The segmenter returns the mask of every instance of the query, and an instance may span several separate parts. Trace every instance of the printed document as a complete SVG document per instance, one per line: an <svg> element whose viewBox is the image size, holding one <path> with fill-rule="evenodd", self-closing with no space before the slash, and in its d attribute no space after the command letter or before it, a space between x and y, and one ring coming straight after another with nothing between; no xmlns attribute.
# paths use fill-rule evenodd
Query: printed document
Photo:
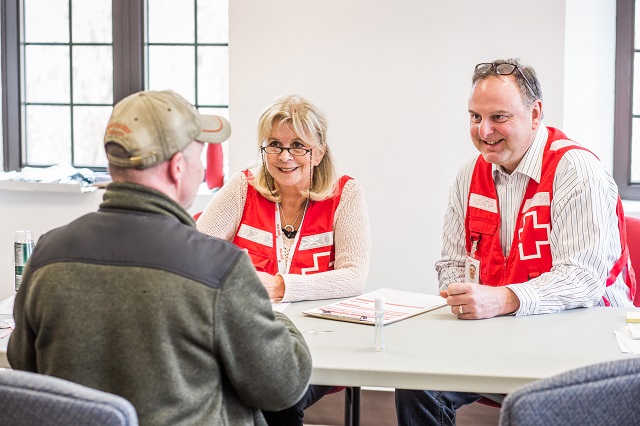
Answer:
<svg viewBox="0 0 640 426"><path fill-rule="evenodd" d="M383 288L358 296L302 312L307 315L323 318L371 325L375 324L375 297L383 297L385 303L384 317L384 324L390 324L446 305L446 300L439 296L399 290Z"/></svg>

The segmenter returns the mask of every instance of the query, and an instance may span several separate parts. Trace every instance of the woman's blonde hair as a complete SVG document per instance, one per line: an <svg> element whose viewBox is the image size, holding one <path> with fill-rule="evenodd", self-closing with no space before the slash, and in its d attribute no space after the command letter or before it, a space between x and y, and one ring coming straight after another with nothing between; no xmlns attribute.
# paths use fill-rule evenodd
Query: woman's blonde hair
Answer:
<svg viewBox="0 0 640 426"><path fill-rule="evenodd" d="M327 121L323 113L307 100L300 96L294 95L288 95L275 98L261 114L258 123L258 142L259 150L269 138L274 124L289 126L292 131L306 143L312 146L313 150L310 154L310 164L313 170L309 189L301 193L305 196L316 202L330 197L333 193L336 180L336 172L334 162L328 145L326 141ZM263 196L274 202L281 202L281 197L267 168L264 156L261 151L262 160L255 177L251 183ZM318 149L325 154L317 166L312 167L313 155Z"/></svg>

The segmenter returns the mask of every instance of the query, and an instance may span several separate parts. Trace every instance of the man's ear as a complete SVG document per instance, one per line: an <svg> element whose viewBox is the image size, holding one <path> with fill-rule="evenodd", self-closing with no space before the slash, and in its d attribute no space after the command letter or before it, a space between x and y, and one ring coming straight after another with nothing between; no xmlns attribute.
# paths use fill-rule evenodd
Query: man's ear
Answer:
<svg viewBox="0 0 640 426"><path fill-rule="evenodd" d="M168 171L169 177L174 184L180 182L181 176L184 171L185 164L184 163L184 154L181 152L177 152L169 161L169 167Z"/></svg>
<svg viewBox="0 0 640 426"><path fill-rule="evenodd" d="M536 130L538 127L541 121L543 116L542 111L542 101L539 99L534 102L533 107L531 112L532 116L532 130Z"/></svg>

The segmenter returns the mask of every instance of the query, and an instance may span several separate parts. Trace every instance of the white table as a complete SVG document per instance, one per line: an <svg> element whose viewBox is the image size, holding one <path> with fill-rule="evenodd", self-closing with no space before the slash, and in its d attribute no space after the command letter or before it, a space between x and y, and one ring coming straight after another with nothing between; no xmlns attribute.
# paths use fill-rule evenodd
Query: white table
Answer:
<svg viewBox="0 0 640 426"><path fill-rule="evenodd" d="M10 368L10 366L7 359L7 345L9 338L10 337L6 337L2 339L0 339L0 368Z"/></svg>
<svg viewBox="0 0 640 426"><path fill-rule="evenodd" d="M625 325L626 312L637 308L596 308L580 309L545 315L522 317L508 316L476 321L460 321L445 307L383 327L386 349L382 352L373 351L374 328L370 326L311 317L302 314L303 310L331 303L326 300L292 304L284 311L304 334L313 358L312 384L348 386L347 400L349 405L344 424L359 424L359 388L363 386L460 391L506 394L527 383L591 364L634 356L622 353L613 332ZM9 367L6 357L8 338L0 339L0 367ZM11 317L0 314L0 319Z"/></svg>
<svg viewBox="0 0 640 426"><path fill-rule="evenodd" d="M383 327L386 348L383 353L373 351L374 330L371 326L305 316L301 311L330 303L325 300L292 304L284 311L303 332L313 357L312 384L349 386L346 396L345 425L359 425L359 389L363 386L479 392L483 393L506 394L527 383L591 364L633 356L621 352L613 331L626 325L626 312L636 308L597 308L579 309L552 314L524 317L507 316L477 321L459 320L445 307Z"/></svg>
<svg viewBox="0 0 640 426"><path fill-rule="evenodd" d="M621 352L613 332L625 325L626 312L637 308L594 308L570 310L553 314L523 317L508 316L476 321L457 320L446 307L385 326L384 333L386 348L383 352L372 351L374 327L365 325L316 318L303 315L302 310L331 303L325 300L292 304L284 311L301 330L332 331L325 334L303 333L313 356L312 383L330 385L389 387L416 389L430 389L492 393L507 393L524 384L582 366L632 356ZM0 367L9 367L6 357L8 338L0 339ZM11 315L0 315L0 319L11 318Z"/></svg>
<svg viewBox="0 0 640 426"><path fill-rule="evenodd" d="M0 321L4 323L4 319L12 319L13 296L5 300L0 301ZM7 345L9 340L9 336L0 339L0 368L10 368L6 355L7 349ZM6 329L2 328L0 331L0 335L3 335Z"/></svg>
<svg viewBox="0 0 640 426"><path fill-rule="evenodd" d="M551 314L523 317L508 316L474 321L459 320L446 307L385 326L384 333L386 348L384 352L376 352L372 350L374 330L371 326L304 316L301 311L313 307L325 305L327 300L292 304L284 311L301 330L332 331L325 334L304 332L313 357L312 383L328 385L389 387L413 389L429 389L486 393L509 393L521 385L586 365L634 356L622 353L613 332L625 325L626 312L637 308L598 308L578 309Z"/></svg>

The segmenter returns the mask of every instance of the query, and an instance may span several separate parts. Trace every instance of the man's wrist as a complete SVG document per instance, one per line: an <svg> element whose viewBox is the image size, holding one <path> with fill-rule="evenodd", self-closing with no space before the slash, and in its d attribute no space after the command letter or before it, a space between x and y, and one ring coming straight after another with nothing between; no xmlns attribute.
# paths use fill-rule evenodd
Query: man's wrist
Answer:
<svg viewBox="0 0 640 426"><path fill-rule="evenodd" d="M515 292L508 287L504 287L505 293L505 302L504 304L505 310L504 314L514 314L520 307L520 301Z"/></svg>

